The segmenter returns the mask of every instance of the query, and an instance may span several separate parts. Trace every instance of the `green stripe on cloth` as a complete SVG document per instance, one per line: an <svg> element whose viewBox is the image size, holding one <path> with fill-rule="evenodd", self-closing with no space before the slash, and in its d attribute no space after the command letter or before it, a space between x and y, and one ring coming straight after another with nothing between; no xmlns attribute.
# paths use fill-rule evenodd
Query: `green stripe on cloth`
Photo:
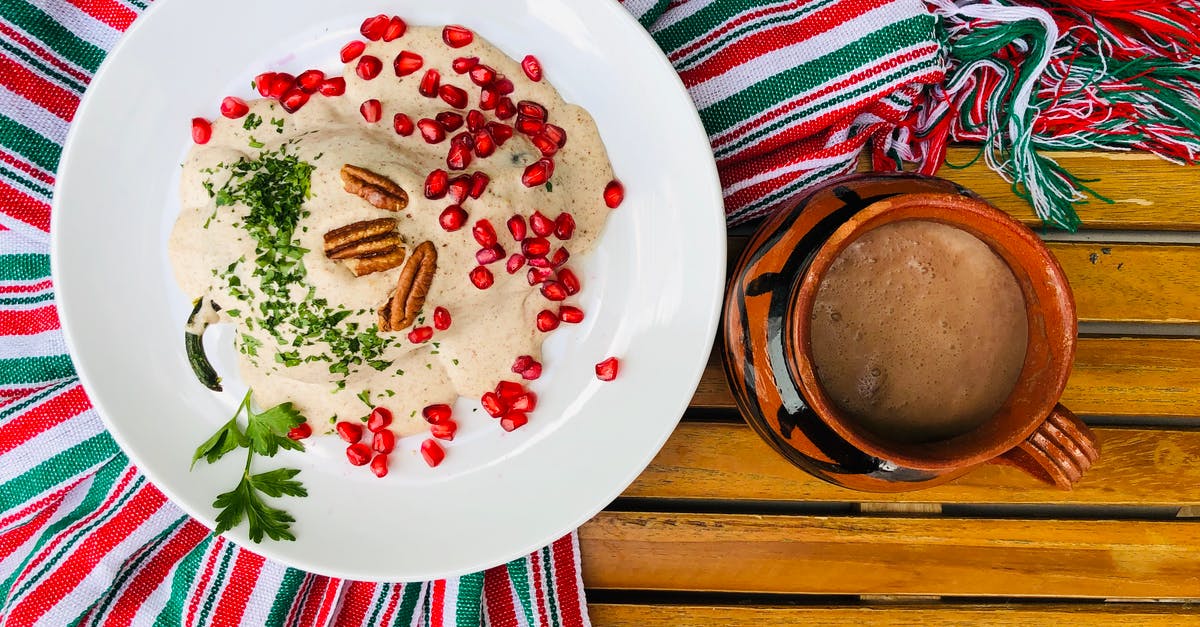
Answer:
<svg viewBox="0 0 1200 627"><path fill-rule="evenodd" d="M40 167L49 171L57 171L61 151L61 147L35 131L3 115L0 115L0 145L13 151Z"/></svg>
<svg viewBox="0 0 1200 627"><path fill-rule="evenodd" d="M39 40L49 48L90 72L95 72L105 55L105 51L84 40L42 11L24 0L4 0L0 5L0 15Z"/></svg>
<svg viewBox="0 0 1200 627"><path fill-rule="evenodd" d="M12 44L6 39L0 38L0 49L6 54L19 58L35 72L44 76L52 78L54 82L63 84L72 91L78 94L82 94L86 87L74 77L60 71L56 68L44 62L39 58Z"/></svg>
<svg viewBox="0 0 1200 627"><path fill-rule="evenodd" d="M217 593L224 589L226 582L226 574L237 547L233 542L228 542L224 545L219 567L212 579L212 584L202 605L201 613L197 619L196 625L208 625L208 616L216 607L218 600Z"/></svg>
<svg viewBox="0 0 1200 627"><path fill-rule="evenodd" d="M69 479L99 465L123 465L128 463L108 433L104 432L92 437L54 456L31 468L26 472L0 486L0 502L5 510L22 503L30 501L50 489L63 483ZM98 476L96 481L104 480Z"/></svg>
<svg viewBox="0 0 1200 627"><path fill-rule="evenodd" d="M70 359L68 355L52 355L54 356L0 359L0 385L31 384L57 380L74 376L75 372Z"/></svg>
<svg viewBox="0 0 1200 627"><path fill-rule="evenodd" d="M529 558L523 557L509 562L506 566L509 578L520 602L527 624L532 625L536 624L534 617L533 601L530 594L531 583L530 579Z"/></svg>
<svg viewBox="0 0 1200 627"><path fill-rule="evenodd" d="M404 625L409 625L413 622L417 606L420 599L422 590L424 586L418 583L412 583L404 585L400 604L392 624L397 626Z"/></svg>
<svg viewBox="0 0 1200 627"><path fill-rule="evenodd" d="M394 592L394 587L403 584L379 584L377 588L376 600L371 610L368 620L368 625L376 625L380 614L388 603L388 600Z"/></svg>
<svg viewBox="0 0 1200 627"><path fill-rule="evenodd" d="M459 578L456 608L455 624L460 626L471 625L479 625L481 618L481 605L473 600L483 598L484 572L471 573L473 574L464 575Z"/></svg>
<svg viewBox="0 0 1200 627"><path fill-rule="evenodd" d="M756 9L762 9L786 3L781 1L771 2L763 2L759 0L711 0L707 6L659 31L654 33L654 38L663 50L670 52L678 49L723 25L739 14Z"/></svg>
<svg viewBox="0 0 1200 627"><path fill-rule="evenodd" d="M547 604L549 608L551 625L559 625L561 624L558 614L555 594L555 589L553 573L553 557L550 546L542 547L541 553L542 557L542 572L546 589Z"/></svg>
<svg viewBox="0 0 1200 627"><path fill-rule="evenodd" d="M834 77L849 73L892 51L928 42L935 22L931 16L918 16L896 22L873 32L831 53L804 64L798 65L771 76L700 111L701 118L710 135L723 131L762 112L771 110L775 105L794 99L797 95L810 91Z"/></svg>
<svg viewBox="0 0 1200 627"><path fill-rule="evenodd" d="M0 422L9 416L23 411L33 406L58 393L68 386L75 385L76 381L72 380L61 381L51 384L24 397L19 401L0 409Z"/></svg>
<svg viewBox="0 0 1200 627"><path fill-rule="evenodd" d="M643 28L649 29L652 25L662 14L666 9L671 0L655 0L655 4L639 17L637 19Z"/></svg>
<svg viewBox="0 0 1200 627"><path fill-rule="evenodd" d="M719 49L736 40L769 27L774 27L781 23L798 21L841 0L819 0L805 5L796 10L785 12L768 18L750 22L734 28L689 54L675 63L677 67L691 64L693 59L700 58L710 55Z"/></svg>
<svg viewBox="0 0 1200 627"><path fill-rule="evenodd" d="M39 183L25 175L4 166L0 166L0 177L6 178L14 182L19 186L29 190L37 194L48 198L52 194L52 189Z"/></svg>
<svg viewBox="0 0 1200 627"><path fill-rule="evenodd" d="M0 297L0 307L9 306L37 304L54 300L54 292L46 292L35 296L28 296L9 298Z"/></svg>
<svg viewBox="0 0 1200 627"><path fill-rule="evenodd" d="M171 592L168 601L155 619L155 627L178 627L183 624L183 609L188 600L188 594L199 571L199 564L208 551L216 536L211 534L207 536L182 559L177 566L171 582Z"/></svg>
<svg viewBox="0 0 1200 627"><path fill-rule="evenodd" d="M10 254L0 256L0 281L8 282L23 281L30 281L48 278L50 273L50 262L49 255L29 253L22 254Z"/></svg>
<svg viewBox="0 0 1200 627"><path fill-rule="evenodd" d="M267 618L267 625L274 627L282 626L292 606L296 601L296 594L307 574L303 571L289 567L284 574L278 591L273 602Z"/></svg>

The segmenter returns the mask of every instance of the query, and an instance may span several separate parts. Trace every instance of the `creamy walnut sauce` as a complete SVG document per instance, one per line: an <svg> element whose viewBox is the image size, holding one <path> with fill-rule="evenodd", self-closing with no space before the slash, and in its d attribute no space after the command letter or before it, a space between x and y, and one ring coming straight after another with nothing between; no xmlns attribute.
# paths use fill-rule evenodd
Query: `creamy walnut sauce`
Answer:
<svg viewBox="0 0 1200 627"><path fill-rule="evenodd" d="M480 290L468 279L480 248L470 231L478 220L490 221L507 256L521 249L504 226L514 213L528 217L536 210L552 219L569 211L577 226L566 243L550 237L554 250L565 244L574 262L595 244L609 212L602 193L614 175L596 127L587 111L563 101L549 81L531 82L517 63L479 36L461 49L443 44L440 28L412 26L395 42L369 42L364 53L382 60L384 71L369 81L357 76L355 60L345 65L346 94L330 98L316 94L296 113L287 113L276 100L251 101L249 116L213 121L211 140L190 150L181 179L181 212L170 237L169 252L177 281L187 295L219 305L216 321L235 325L241 375L263 407L290 400L318 428L336 419L356 421L377 406L388 407L396 418L390 427L402 436L427 430L420 409L434 403L451 403L459 396L477 398L503 379L514 379L510 369L518 355L539 356L545 334L534 327L538 311L559 308L528 283L525 268L509 275L503 259L488 266L496 280L489 289ZM393 128L393 114L404 112L415 122L452 109L462 115L479 107L480 88L451 68L453 58L477 57L514 82L513 101L530 100L544 105L550 121L564 129L569 140L555 156L550 184L529 188L521 180L525 168L543 155L519 131L487 158L474 158L464 171L449 171L450 176L481 171L491 178L482 196L461 202L469 217L462 229L449 233L439 225L439 216L453 199L428 200L422 191L429 172L446 168L450 139L431 145L417 132L402 137ZM351 223L393 217L408 256L426 240L437 248L436 270L424 305L413 326L429 326L435 306L450 310L453 325L419 345L408 340L408 329L379 331L377 312L395 288L403 266L355 277L343 261L326 258L323 235ZM408 192L407 207L397 212L384 210L345 190L340 171L348 163L384 176ZM419 94L418 85L428 68L439 70L441 82L462 88L470 97L466 109L454 109L442 99ZM422 55L422 70L397 78L391 63L403 49ZM383 112L378 123L366 122L359 106L368 99L379 100ZM496 121L495 111L484 111L487 120Z"/></svg>

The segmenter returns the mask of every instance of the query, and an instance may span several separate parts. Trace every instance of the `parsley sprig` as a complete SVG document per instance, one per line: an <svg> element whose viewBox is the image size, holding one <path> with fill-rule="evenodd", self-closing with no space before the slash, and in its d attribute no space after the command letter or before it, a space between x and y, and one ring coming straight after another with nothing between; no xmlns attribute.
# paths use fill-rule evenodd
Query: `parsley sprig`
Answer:
<svg viewBox="0 0 1200 627"><path fill-rule="evenodd" d="M293 468L282 468L251 475L251 464L255 454L271 458L281 449L304 451L303 444L286 436L289 430L305 422L305 418L288 401L261 412L254 412L251 403L252 391L247 391L234 416L213 435L196 449L192 462L192 468L202 458L210 465L238 448L247 448L245 465L239 482L233 490L219 494L212 505L218 509L216 533L222 533L248 520L250 540L260 543L264 536L276 541L295 540L289 525L296 520L287 512L272 506L263 500L263 495L276 498L286 496L307 497L307 489L294 477L301 471ZM239 419L243 414L247 417L244 430L239 423Z"/></svg>

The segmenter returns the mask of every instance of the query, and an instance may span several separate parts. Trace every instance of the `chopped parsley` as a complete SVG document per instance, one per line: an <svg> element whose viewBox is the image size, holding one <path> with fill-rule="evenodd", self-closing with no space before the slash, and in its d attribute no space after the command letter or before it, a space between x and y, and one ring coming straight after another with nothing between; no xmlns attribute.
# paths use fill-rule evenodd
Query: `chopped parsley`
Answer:
<svg viewBox="0 0 1200 627"><path fill-rule="evenodd" d="M251 112L246 117L243 123L243 128L246 130L253 130L258 128L263 122L263 118L255 113Z"/></svg>
<svg viewBox="0 0 1200 627"><path fill-rule="evenodd" d="M266 144L257 140L251 135L249 138L248 145L253 148L263 148Z"/></svg>
<svg viewBox="0 0 1200 627"><path fill-rule="evenodd" d="M275 118L273 116L269 123L274 126L276 130L277 134L282 134L285 121L281 118Z"/></svg>

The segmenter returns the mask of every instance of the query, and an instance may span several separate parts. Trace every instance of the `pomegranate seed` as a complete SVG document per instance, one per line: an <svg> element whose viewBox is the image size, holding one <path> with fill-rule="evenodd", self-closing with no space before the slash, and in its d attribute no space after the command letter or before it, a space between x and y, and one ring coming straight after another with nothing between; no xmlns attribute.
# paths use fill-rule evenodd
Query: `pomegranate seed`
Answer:
<svg viewBox="0 0 1200 627"><path fill-rule="evenodd" d="M508 381L500 381L497 385L496 392L503 401L510 403L516 398L525 393L524 386L520 383Z"/></svg>
<svg viewBox="0 0 1200 627"><path fill-rule="evenodd" d="M494 277L490 270L482 266L477 266L469 273L469 277L472 283L479 289L483 290L491 287L494 281Z"/></svg>
<svg viewBox="0 0 1200 627"><path fill-rule="evenodd" d="M472 132L476 132L484 128L486 120L483 114L479 110L472 109L467 113L466 120L468 130Z"/></svg>
<svg viewBox="0 0 1200 627"><path fill-rule="evenodd" d="M382 110L380 101L376 99L371 99L363 102L360 106L360 112L363 118L369 123L375 123L379 121L382 114Z"/></svg>
<svg viewBox="0 0 1200 627"><path fill-rule="evenodd" d="M481 89L480 100L480 108L484 110L491 110L496 108L500 95L493 89L489 87L485 87Z"/></svg>
<svg viewBox="0 0 1200 627"><path fill-rule="evenodd" d="M546 269L548 273L551 267L551 264L549 260L543 256L535 256L528 259L529 265L540 269Z"/></svg>
<svg viewBox="0 0 1200 627"><path fill-rule="evenodd" d="M385 15L381 14L365 19L362 23L360 30L361 34L369 40L374 41L381 39L389 24L389 18Z"/></svg>
<svg viewBox="0 0 1200 627"><path fill-rule="evenodd" d="M435 328L439 330L447 330L451 325L452 319L449 311L443 307L439 306L435 308L433 315L433 323Z"/></svg>
<svg viewBox="0 0 1200 627"><path fill-rule="evenodd" d="M528 417L525 413L513 411L506 414L500 421L501 427L507 432L511 432L523 426L528 423Z"/></svg>
<svg viewBox="0 0 1200 627"><path fill-rule="evenodd" d="M505 124L493 122L488 122L486 127L492 135L498 146L503 146L505 142L513 136L513 131L512 127Z"/></svg>
<svg viewBox="0 0 1200 627"><path fill-rule="evenodd" d="M547 182L553 174L554 162L547 158L543 157L526 167L522 176L522 183L527 187L534 187L539 186Z"/></svg>
<svg viewBox="0 0 1200 627"><path fill-rule="evenodd" d="M492 155L496 149L496 145L494 140L490 133L485 128L475 132L473 136L475 151L477 156L481 158L485 158Z"/></svg>
<svg viewBox="0 0 1200 627"><path fill-rule="evenodd" d="M550 260L551 267L557 268L566 263L569 258L569 252L563 247L559 247Z"/></svg>
<svg viewBox="0 0 1200 627"><path fill-rule="evenodd" d="M606 205L610 208L615 209L622 203L624 196L624 190L623 186L619 181L614 179L607 184L603 194Z"/></svg>
<svg viewBox="0 0 1200 627"><path fill-rule="evenodd" d="M391 411L383 407L375 407L369 416L367 427L370 432L378 432L386 428L392 421L392 415Z"/></svg>
<svg viewBox="0 0 1200 627"><path fill-rule="evenodd" d="M222 101L220 107L220 112L225 118L236 119L244 116L248 113L249 109L248 105L241 99L233 96L227 96Z"/></svg>
<svg viewBox="0 0 1200 627"><path fill-rule="evenodd" d="M515 125L515 129L525 135L533 136L541 132L544 127L544 122L535 118L519 115Z"/></svg>
<svg viewBox="0 0 1200 627"><path fill-rule="evenodd" d="M521 355L516 358L511 368L512 372L519 374L529 368L535 361L531 355Z"/></svg>
<svg viewBox="0 0 1200 627"><path fill-rule="evenodd" d="M482 219L477 222L472 229L472 233L475 239L481 246L486 247L497 244L497 235L495 229L488 220Z"/></svg>
<svg viewBox="0 0 1200 627"><path fill-rule="evenodd" d="M391 453L394 448L395 442L395 436L391 431L383 430L374 434L371 445L373 450L378 453L385 454Z"/></svg>
<svg viewBox="0 0 1200 627"><path fill-rule="evenodd" d="M450 111L444 111L436 115L435 119L444 127L447 132L453 132L462 126L463 122L463 118L460 114Z"/></svg>
<svg viewBox="0 0 1200 627"><path fill-rule="evenodd" d="M439 440L452 441L457 429L457 423L451 420L443 423L432 425L430 429L431 435Z"/></svg>
<svg viewBox="0 0 1200 627"><path fill-rule="evenodd" d="M530 216L529 221L531 229L538 237L547 237L553 233L555 229L555 221L553 221L539 211L536 211Z"/></svg>
<svg viewBox="0 0 1200 627"><path fill-rule="evenodd" d="M565 146L567 138L565 130L558 126L553 124L547 124L542 128L542 133L552 140L556 145L560 149Z"/></svg>
<svg viewBox="0 0 1200 627"><path fill-rule="evenodd" d="M547 118L547 111L543 105L529 100L523 100L517 103L517 108L519 115L545 122Z"/></svg>
<svg viewBox="0 0 1200 627"><path fill-rule="evenodd" d="M548 332L553 330L559 326L559 320L555 313L548 310L543 310L537 314L536 321L536 327L543 332Z"/></svg>
<svg viewBox="0 0 1200 627"><path fill-rule="evenodd" d="M205 144L211 139L212 131L211 124L207 119L200 117L192 118L192 125L191 132L193 141L197 144Z"/></svg>
<svg viewBox="0 0 1200 627"><path fill-rule="evenodd" d="M560 240L569 240L573 235L576 225L572 215L567 212L562 212L556 219L554 225L554 236Z"/></svg>
<svg viewBox="0 0 1200 627"><path fill-rule="evenodd" d="M401 77L413 74L423 66L423 57L416 53L407 50L403 50L398 54L393 63L394 69L396 76Z"/></svg>
<svg viewBox="0 0 1200 627"><path fill-rule="evenodd" d="M350 445L346 450L346 456L350 463L355 466L361 466L367 464L372 456L370 447L366 444L361 442Z"/></svg>
<svg viewBox="0 0 1200 627"><path fill-rule="evenodd" d="M550 252L550 242L546 239L539 236L534 238L528 238L522 241L522 253L528 257L543 257Z"/></svg>
<svg viewBox="0 0 1200 627"><path fill-rule="evenodd" d="M494 392L490 391L484 393L481 397L481 404L487 413L492 417L497 418L503 415L507 409L506 403Z"/></svg>
<svg viewBox="0 0 1200 627"><path fill-rule="evenodd" d="M312 432L311 426L306 421L288 431L287 437L293 440L300 440L305 439L311 436Z"/></svg>
<svg viewBox="0 0 1200 627"><path fill-rule="evenodd" d="M516 115L516 108L511 99L506 96L499 99L495 109L497 117L501 119L508 119Z"/></svg>
<svg viewBox="0 0 1200 627"><path fill-rule="evenodd" d="M515 241L522 241L526 236L526 223L523 217L519 215L514 215L508 219L506 223L509 231L512 235Z"/></svg>
<svg viewBox="0 0 1200 627"><path fill-rule="evenodd" d="M306 104L310 98L309 94L298 88L292 87L282 95L279 101L283 109L290 113L294 113Z"/></svg>
<svg viewBox="0 0 1200 627"><path fill-rule="evenodd" d="M489 66L482 64L478 64L470 69L470 77L473 83L481 87L486 87L493 83L496 78L496 73L494 69Z"/></svg>
<svg viewBox="0 0 1200 627"><path fill-rule="evenodd" d="M461 204L467 198L471 185L471 177L464 174L455 177L451 180L448 189L448 194L455 204Z"/></svg>
<svg viewBox="0 0 1200 627"><path fill-rule="evenodd" d="M382 36L382 40L386 42L394 41L405 34L407 26L404 20L398 16L392 16L389 21L387 26Z"/></svg>
<svg viewBox="0 0 1200 627"><path fill-rule="evenodd" d="M490 247L479 249L476 254L476 260L481 265L488 265L504 258L505 252L498 244Z"/></svg>
<svg viewBox="0 0 1200 627"><path fill-rule="evenodd" d="M448 25L443 28L442 38L444 42L449 46L453 48L461 48L471 43L473 39L473 33L468 29L459 25Z"/></svg>
<svg viewBox="0 0 1200 627"><path fill-rule="evenodd" d="M465 223L468 216L467 212L458 205L451 205L444 210L439 217L439 224L446 232L453 232L459 230Z"/></svg>
<svg viewBox="0 0 1200 627"><path fill-rule="evenodd" d="M422 136L427 143L431 144L435 144L439 143L445 139L446 135L444 127L434 119L423 118L417 122L417 126Z"/></svg>
<svg viewBox="0 0 1200 627"><path fill-rule="evenodd" d="M261 97L269 97L272 86L276 76L276 73L272 72L266 72L256 76L254 80L254 84Z"/></svg>
<svg viewBox="0 0 1200 627"><path fill-rule="evenodd" d="M431 172L427 177L424 186L424 194L427 199L435 200L446 196L449 181L448 172L439 169Z"/></svg>
<svg viewBox="0 0 1200 627"><path fill-rule="evenodd" d="M462 75L478 65L478 57L457 57L452 62L452 69L458 74Z"/></svg>
<svg viewBox="0 0 1200 627"><path fill-rule="evenodd" d="M580 291L580 284L579 280L573 272L569 268L564 268L558 271L557 278L566 290L569 295L574 295Z"/></svg>
<svg viewBox="0 0 1200 627"><path fill-rule="evenodd" d="M543 283L541 289L542 295L549 300L556 302L560 302L566 299L567 295L565 288L557 281L551 280Z"/></svg>
<svg viewBox="0 0 1200 627"><path fill-rule="evenodd" d="M340 58L343 63L347 63L359 57L364 52L366 44L362 41L354 40L343 46L340 52Z"/></svg>
<svg viewBox="0 0 1200 627"><path fill-rule="evenodd" d="M421 326L413 329L409 332L407 337L412 344L420 344L426 342L433 337L433 329L428 326Z"/></svg>
<svg viewBox="0 0 1200 627"><path fill-rule="evenodd" d="M500 95L505 96L512 94L515 89L515 87L512 81L506 77L500 76L493 84L492 86Z"/></svg>
<svg viewBox="0 0 1200 627"><path fill-rule="evenodd" d="M388 473L388 459L386 455L382 454L377 454L372 459L369 466L373 474L379 478L385 477Z"/></svg>
<svg viewBox="0 0 1200 627"><path fill-rule="evenodd" d="M302 89L310 94L316 92L324 81L325 77L323 72L315 69L311 69L303 72L297 77L297 82Z"/></svg>
<svg viewBox="0 0 1200 627"><path fill-rule="evenodd" d="M428 439L423 441L420 447L421 453L427 464L431 467L436 467L443 461L445 454L443 449L439 446L435 440Z"/></svg>
<svg viewBox="0 0 1200 627"><path fill-rule="evenodd" d="M361 78L365 80L371 80L378 76L382 69L382 62L376 57L369 55L365 55L360 57L356 67L356 74Z"/></svg>
<svg viewBox="0 0 1200 627"><path fill-rule="evenodd" d="M361 441L363 430L360 425L343 421L336 424L335 429L341 439L351 444Z"/></svg>
<svg viewBox="0 0 1200 627"><path fill-rule="evenodd" d="M552 273L551 269L538 267L531 267L527 275L529 285L533 286L546 280Z"/></svg>
<svg viewBox="0 0 1200 627"><path fill-rule="evenodd" d="M269 84L269 88L267 96L271 98L279 99L287 92L295 86L295 77L288 73L276 73L273 80Z"/></svg>
<svg viewBox="0 0 1200 627"><path fill-rule="evenodd" d="M540 82L543 74L541 64L535 56L531 55L526 55L521 63L522 68L527 77L532 81L536 82Z"/></svg>
<svg viewBox="0 0 1200 627"><path fill-rule="evenodd" d="M510 406L510 411L526 412L533 411L536 407L537 398L535 393L531 392L527 392L513 400Z"/></svg>
<svg viewBox="0 0 1200 627"><path fill-rule="evenodd" d="M402 136L409 136L413 133L415 126L411 119L407 114L402 113L398 113L394 115L393 123L394 129L396 133Z"/></svg>
<svg viewBox="0 0 1200 627"><path fill-rule="evenodd" d="M618 359L612 356L607 359L595 365L595 370L597 378L602 381L611 381L615 379L618 373L619 365Z"/></svg>
<svg viewBox="0 0 1200 627"><path fill-rule="evenodd" d="M524 256L519 253L515 253L510 256L506 264L506 271L510 274L516 273L520 268L524 266L526 260Z"/></svg>
<svg viewBox="0 0 1200 627"><path fill-rule="evenodd" d="M530 140L533 144L541 153L544 157L552 157L558 150L558 145L543 131L530 138Z"/></svg>
<svg viewBox="0 0 1200 627"><path fill-rule="evenodd" d="M450 420L452 413L452 408L447 404L433 404L423 408L422 413L425 420L431 424L439 424Z"/></svg>
<svg viewBox="0 0 1200 627"><path fill-rule="evenodd" d="M453 85L445 84L439 88L439 95L442 100L451 106L455 108L461 109L466 107L468 100L467 92L462 89Z"/></svg>
<svg viewBox="0 0 1200 627"><path fill-rule="evenodd" d="M461 141L452 141L446 160L449 169L454 170L464 170L470 163L472 159L470 146L465 142Z"/></svg>
<svg viewBox="0 0 1200 627"><path fill-rule="evenodd" d="M580 323L584 318L584 312L578 307L567 305L565 305L560 307L558 314L561 321L565 323L574 324Z"/></svg>
<svg viewBox="0 0 1200 627"><path fill-rule="evenodd" d="M333 77L324 80L318 88L320 94L327 97L333 97L345 94L346 84L344 77Z"/></svg>
<svg viewBox="0 0 1200 627"><path fill-rule="evenodd" d="M535 380L541 377L542 371L542 363L534 362L531 366L520 373L523 379L528 380Z"/></svg>
<svg viewBox="0 0 1200 627"><path fill-rule="evenodd" d="M478 171L472 174L469 194L471 198L477 199L481 197L490 181L490 177L485 173Z"/></svg>
<svg viewBox="0 0 1200 627"><path fill-rule="evenodd" d="M440 82L440 73L434 69L428 69L424 75L419 85L418 91L424 96L431 98L436 97L438 93Z"/></svg>

